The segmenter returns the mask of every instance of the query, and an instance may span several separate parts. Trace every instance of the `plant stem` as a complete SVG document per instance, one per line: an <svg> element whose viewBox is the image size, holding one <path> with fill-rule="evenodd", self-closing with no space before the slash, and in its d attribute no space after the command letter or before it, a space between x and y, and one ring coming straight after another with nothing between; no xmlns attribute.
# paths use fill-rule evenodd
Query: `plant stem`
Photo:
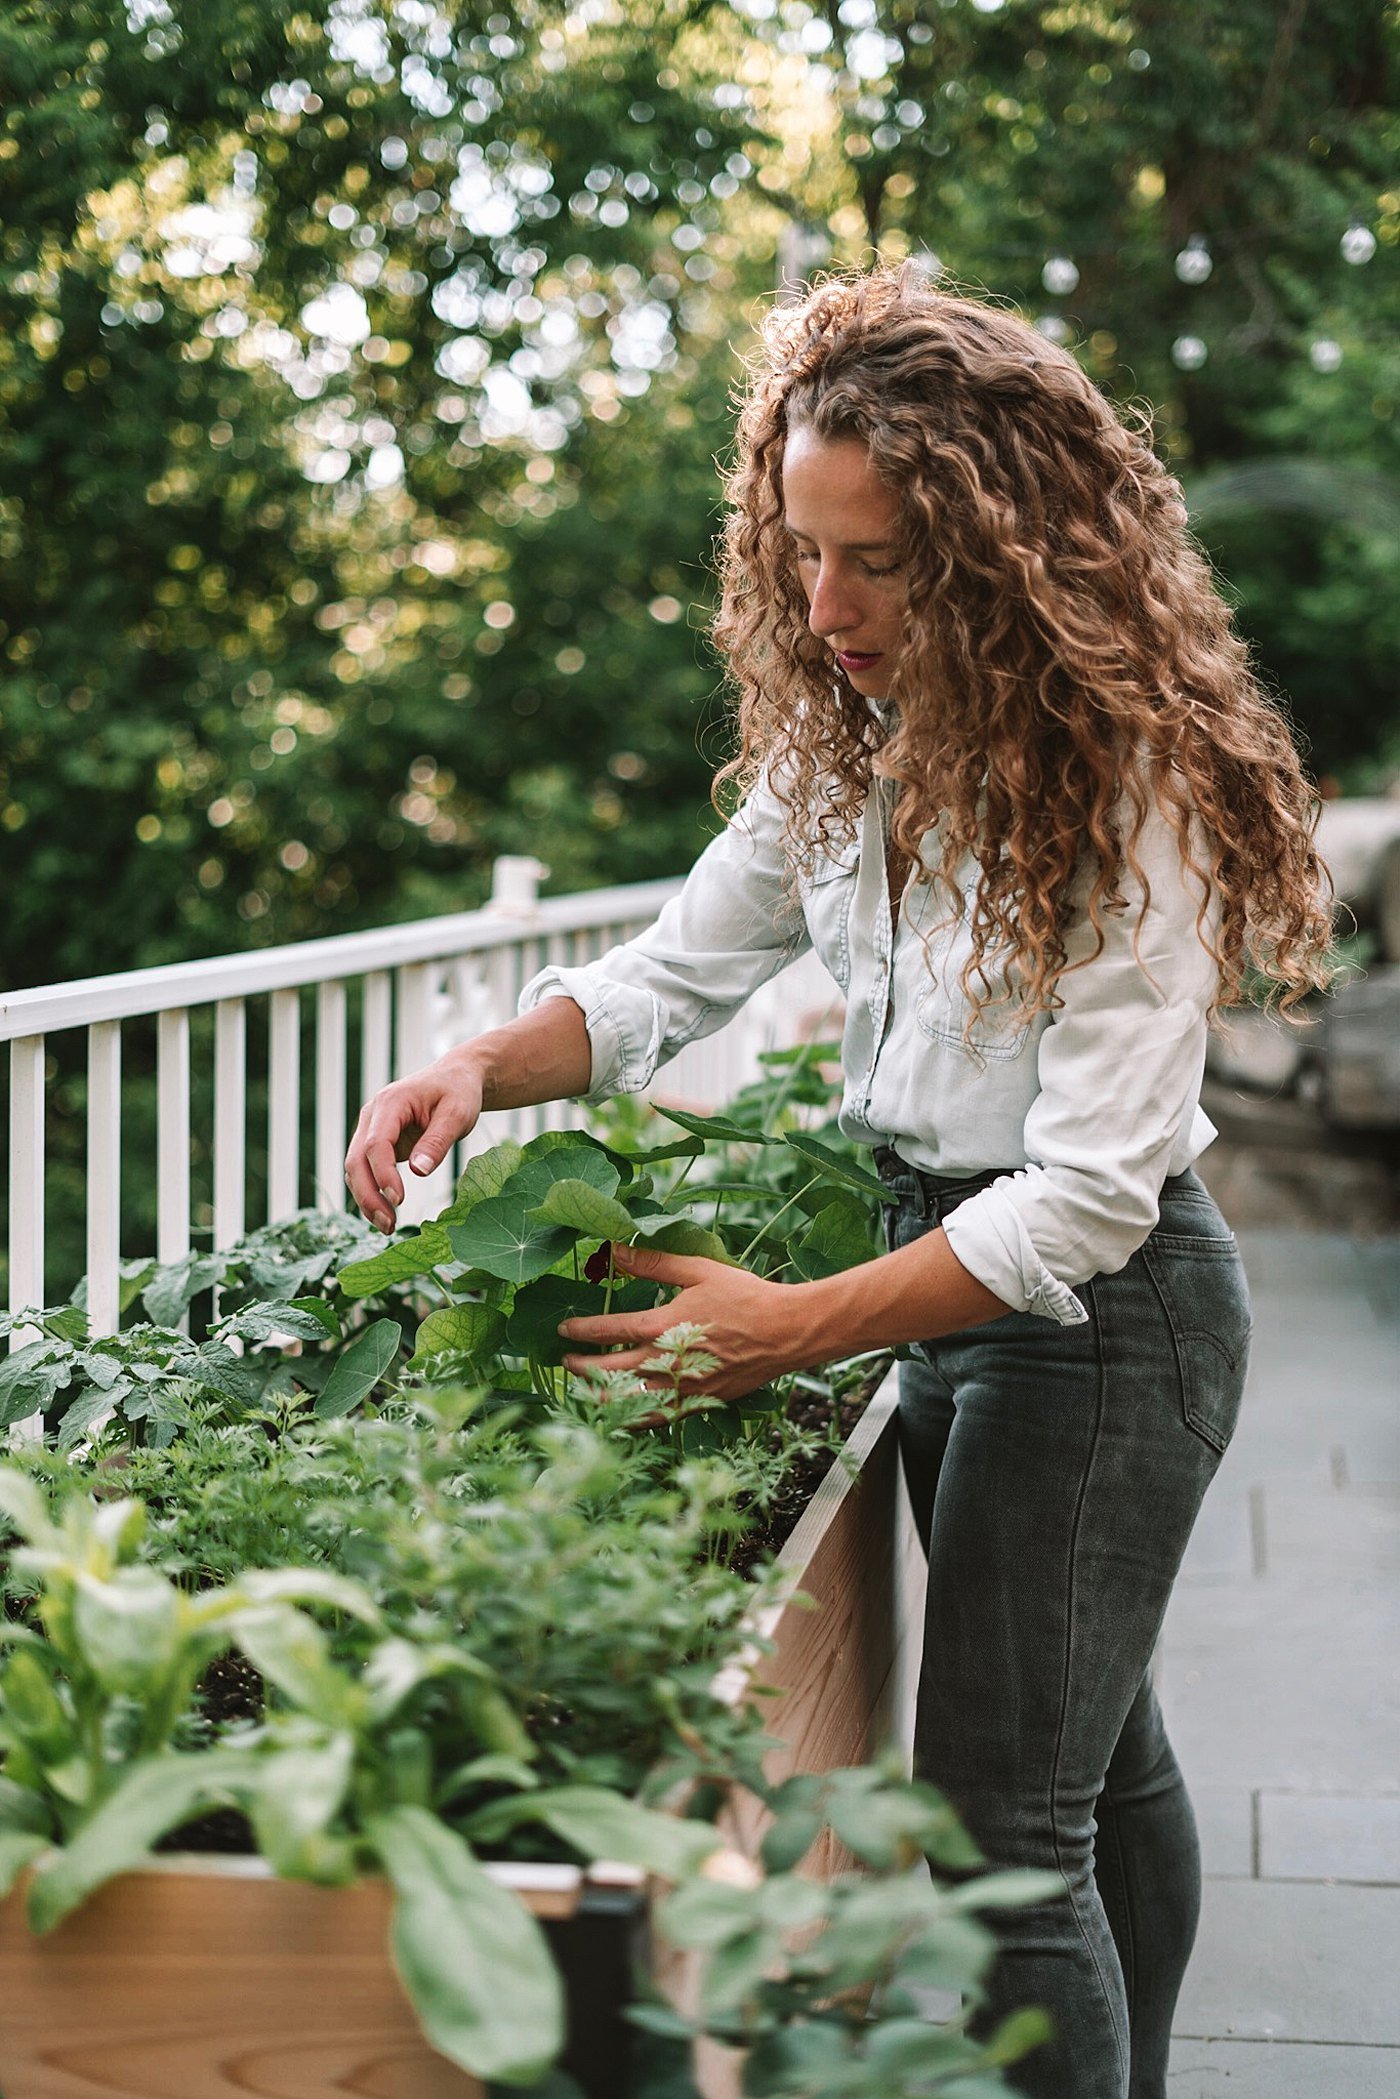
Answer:
<svg viewBox="0 0 1400 2099"><path fill-rule="evenodd" d="M809 1189L817 1185L821 1175L815 1175L791 1197L779 1207L759 1230L737 1258L739 1265L746 1266L753 1251L787 1209L793 1207Z"/></svg>

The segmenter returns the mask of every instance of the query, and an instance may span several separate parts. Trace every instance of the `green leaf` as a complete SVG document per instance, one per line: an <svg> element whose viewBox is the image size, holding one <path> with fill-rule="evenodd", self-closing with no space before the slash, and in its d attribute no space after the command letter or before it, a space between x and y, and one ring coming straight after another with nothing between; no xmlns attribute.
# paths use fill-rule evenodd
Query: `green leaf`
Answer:
<svg viewBox="0 0 1400 2099"><path fill-rule="evenodd" d="M234 1589L210 1595L206 1592L190 1600L188 1608L197 1613L207 1597L211 1604L222 1602L234 1610L241 1609L245 1598L257 1603L272 1602L320 1603L374 1627L382 1623L381 1614L368 1590L355 1580L322 1567L283 1567L268 1569L248 1569L240 1575Z"/></svg>
<svg viewBox="0 0 1400 2099"><path fill-rule="evenodd" d="M375 1388L394 1362L402 1339L401 1329L395 1320L385 1318L373 1322L343 1351L316 1401L314 1411L319 1419L335 1418L346 1414Z"/></svg>
<svg viewBox="0 0 1400 2099"><path fill-rule="evenodd" d="M452 1202L434 1222L444 1227L461 1222L482 1201L498 1196L526 1157L525 1148L513 1140L506 1140L471 1159L459 1178Z"/></svg>
<svg viewBox="0 0 1400 2099"><path fill-rule="evenodd" d="M180 1598L173 1584L149 1567L121 1568L106 1582L84 1572L78 1573L73 1602L73 1627L85 1663L107 1691L136 1697L148 1688L154 1690L173 1665L181 1646Z"/></svg>
<svg viewBox="0 0 1400 2099"><path fill-rule="evenodd" d="M462 1838L424 1809L403 1805L371 1820L366 1831L396 1891L390 1946L396 1967L432 2048L477 2077L519 2083L543 2077L563 2045L563 2002L559 1977L542 1931L515 1895L487 1876Z"/></svg>
<svg viewBox="0 0 1400 2099"><path fill-rule="evenodd" d="M85 1310L77 1305L69 1304L45 1315L45 1322L50 1331L65 1340L75 1344L83 1344L89 1337L89 1323Z"/></svg>
<svg viewBox="0 0 1400 2099"><path fill-rule="evenodd" d="M789 1258L796 1275L807 1280L816 1280L842 1272L873 1258L872 1223L867 1213L853 1202L843 1199L824 1206L805 1234L789 1248Z"/></svg>
<svg viewBox="0 0 1400 2099"><path fill-rule="evenodd" d="M989 1873L947 1892L946 1901L953 1909L970 1911L1027 1906L1063 1898L1067 1892L1065 1880L1057 1874L1031 1869L1006 1869Z"/></svg>
<svg viewBox="0 0 1400 2099"><path fill-rule="evenodd" d="M897 1203L898 1199L876 1176L848 1159L831 1147L802 1132L788 1132L782 1140L803 1157L820 1167L827 1177L885 1204Z"/></svg>
<svg viewBox="0 0 1400 2099"><path fill-rule="evenodd" d="M571 1230L586 1237L626 1242L633 1229L633 1220L623 1205L588 1182L580 1179L569 1178L555 1182L529 1215L537 1224Z"/></svg>
<svg viewBox="0 0 1400 2099"><path fill-rule="evenodd" d="M46 1834L28 1833L10 1830L0 1830L0 1899L7 1895L22 1871L49 1847L49 1839Z"/></svg>
<svg viewBox="0 0 1400 2099"><path fill-rule="evenodd" d="M327 1841L328 1832L345 1799L353 1767L354 1743L351 1735L339 1731L323 1742L278 1746L263 1757L248 1808L259 1850L280 1876L321 1880L347 1878L353 1867L353 1848L343 1842Z"/></svg>
<svg viewBox="0 0 1400 2099"><path fill-rule="evenodd" d="M737 1142L766 1145L780 1141L757 1128L742 1125L721 1115L705 1116L653 1103L657 1112L708 1143L726 1143Z"/></svg>
<svg viewBox="0 0 1400 2099"><path fill-rule="evenodd" d="M419 1233L398 1239L372 1257L349 1264L338 1273L335 1280L342 1293L353 1300L377 1295L398 1283L408 1281L452 1260L452 1249L445 1224L439 1221L426 1224Z"/></svg>
<svg viewBox="0 0 1400 2099"><path fill-rule="evenodd" d="M709 1258L731 1265L736 1265L724 1242L717 1233L691 1220L681 1218L670 1220L654 1232L636 1234L637 1243L658 1251Z"/></svg>
<svg viewBox="0 0 1400 2099"><path fill-rule="evenodd" d="M325 1334L336 1340L341 1339L342 1329L340 1319L333 1305L327 1299L315 1297L291 1299L286 1309L305 1314L319 1322Z"/></svg>
<svg viewBox="0 0 1400 2099"><path fill-rule="evenodd" d="M639 1866L674 1881L693 1873L722 1844L713 1827L641 1806L629 1797L602 1787L579 1785L545 1788L491 1804L469 1820L468 1832L477 1842L494 1843L525 1823L542 1822L572 1846L586 1862L613 1860Z"/></svg>
<svg viewBox="0 0 1400 2099"><path fill-rule="evenodd" d="M418 1368L444 1350L454 1350L472 1356L490 1356L498 1348L506 1324L500 1310L469 1301L439 1308L428 1314L419 1327L409 1368Z"/></svg>
<svg viewBox="0 0 1400 2099"><path fill-rule="evenodd" d="M626 1172L634 1173L641 1169L676 1158L691 1158L701 1156L706 1148L703 1137L691 1136L635 1153L622 1152L612 1147L605 1147L608 1156Z"/></svg>
<svg viewBox="0 0 1400 2099"><path fill-rule="evenodd" d="M250 1344L265 1342L275 1334L317 1343L324 1342L327 1332L327 1322L320 1309L313 1313L297 1301L279 1302L260 1301L244 1307L216 1323L215 1329L221 1340L236 1338ZM338 1339L339 1327L332 1312L330 1330ZM330 1306L324 1306L324 1311L330 1314Z"/></svg>
<svg viewBox="0 0 1400 2099"><path fill-rule="evenodd" d="M233 1638L250 1661L292 1704L331 1729L352 1727L362 1714L366 1696L358 1684L333 1662L327 1638L312 1618L290 1605L274 1603L240 1612L232 1623Z"/></svg>
<svg viewBox="0 0 1400 2099"><path fill-rule="evenodd" d="M572 1317L597 1316L603 1312L605 1299L603 1288L584 1279L546 1275L518 1290L511 1315L505 1329L505 1345L511 1352L548 1365L559 1365L571 1345L557 1334L558 1323ZM616 1289L613 1294L613 1310L625 1309L619 1301L623 1293Z"/></svg>
<svg viewBox="0 0 1400 2099"><path fill-rule="evenodd" d="M33 1479L13 1466L0 1467L0 1514L5 1515L24 1540L31 1545L50 1542L54 1535L54 1529L44 1495Z"/></svg>
<svg viewBox="0 0 1400 2099"><path fill-rule="evenodd" d="M508 1282L521 1284L545 1273L573 1244L570 1232L530 1222L522 1217L513 1198L500 1196L479 1202L463 1223L451 1226L450 1236L455 1257L470 1266L480 1268Z"/></svg>
<svg viewBox="0 0 1400 2099"><path fill-rule="evenodd" d="M528 1212L540 1203L557 1183L582 1181L605 1195L614 1195L620 1184L620 1171L599 1147L583 1145L575 1141L563 1143L536 1157L527 1159L511 1178L502 1192Z"/></svg>
<svg viewBox="0 0 1400 2099"><path fill-rule="evenodd" d="M157 1839L193 1818L202 1809L239 1798L255 1775L255 1758L251 1752L216 1747L196 1755L165 1754L135 1762L68 1845L36 1865L27 1900L30 1925L38 1933L50 1930L102 1883L139 1863Z"/></svg>

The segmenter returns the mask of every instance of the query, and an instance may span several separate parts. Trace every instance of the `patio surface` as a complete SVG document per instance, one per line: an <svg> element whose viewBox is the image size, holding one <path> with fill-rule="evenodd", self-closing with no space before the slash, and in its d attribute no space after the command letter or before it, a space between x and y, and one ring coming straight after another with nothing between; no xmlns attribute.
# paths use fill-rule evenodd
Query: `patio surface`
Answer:
<svg viewBox="0 0 1400 2099"><path fill-rule="evenodd" d="M1245 1410L1235 1441L1209 1494L1167 1619L1160 1686L1173 1740L1198 1806L1206 1879L1202 1926L1178 2012L1170 2099L1396 2099L1400 2092L1400 1240L1257 1228L1239 1232L1255 1301L1256 1333Z"/></svg>

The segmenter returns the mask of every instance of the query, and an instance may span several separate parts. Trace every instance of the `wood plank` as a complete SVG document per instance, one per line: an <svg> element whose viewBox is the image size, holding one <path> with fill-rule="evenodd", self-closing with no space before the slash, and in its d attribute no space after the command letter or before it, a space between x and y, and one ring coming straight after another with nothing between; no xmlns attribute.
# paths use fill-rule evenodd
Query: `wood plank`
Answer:
<svg viewBox="0 0 1400 2099"><path fill-rule="evenodd" d="M429 2049L386 1952L391 1899L387 1882L369 1879L340 1890L275 1879L258 1860L165 1861L107 1884L49 1935L30 1934L18 1891L0 1905L0 1958L4 2011L0 2026L0 2090L7 2099L330 2099L487 2099L485 2086ZM577 1904L583 1874L554 1867L542 1888L518 1890L537 1916L569 1915Z"/></svg>

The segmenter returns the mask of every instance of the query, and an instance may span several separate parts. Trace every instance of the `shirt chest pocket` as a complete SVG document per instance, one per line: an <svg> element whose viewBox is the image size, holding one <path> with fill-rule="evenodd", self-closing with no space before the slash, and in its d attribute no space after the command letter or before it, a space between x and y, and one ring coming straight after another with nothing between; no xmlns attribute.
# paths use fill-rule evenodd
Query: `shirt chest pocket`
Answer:
<svg viewBox="0 0 1400 2099"><path fill-rule="evenodd" d="M930 1040L958 1049L975 1060L1011 1061L1021 1055L1028 1042L1031 1023L1014 996L1008 997L1008 978L1004 962L995 960L988 964L986 986L974 971L969 981L977 993L988 999L969 1028L970 994L964 987L964 972L973 954L972 924L978 877L974 875L963 884L960 910L955 917L947 907L946 892L920 884L909 954L916 979L915 1014L919 1030Z"/></svg>
<svg viewBox="0 0 1400 2099"><path fill-rule="evenodd" d="M831 856L821 856L816 861L811 875L803 881L801 891L803 911L815 951L844 994L848 990L851 970L850 947L850 918L859 866L859 842L854 840Z"/></svg>

